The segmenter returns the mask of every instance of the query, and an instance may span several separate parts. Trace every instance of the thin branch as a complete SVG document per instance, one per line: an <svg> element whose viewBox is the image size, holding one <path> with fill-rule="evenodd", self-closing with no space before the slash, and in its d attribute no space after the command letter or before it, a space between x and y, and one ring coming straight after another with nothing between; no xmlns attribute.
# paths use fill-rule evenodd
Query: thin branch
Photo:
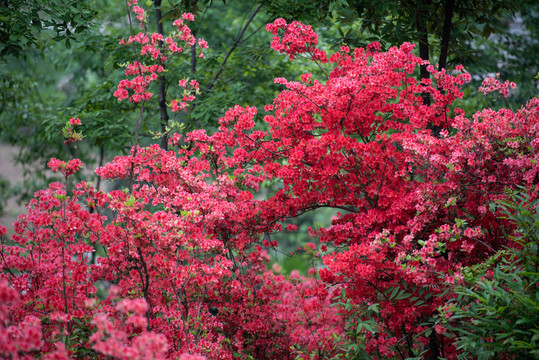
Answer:
<svg viewBox="0 0 539 360"><path fill-rule="evenodd" d="M211 81L207 88L208 91L212 89L216 83L219 77L222 73L227 62L233 51L237 48L240 43L242 38L250 24L257 14L264 4L260 4L255 10L247 22L238 36L236 40L226 55L213 79Z"/></svg>
<svg viewBox="0 0 539 360"><path fill-rule="evenodd" d="M129 182L129 193L131 194L133 189L134 181L134 158L136 157L138 149L138 143L139 131L143 113L145 101L143 100L141 104L141 106L138 119L137 120L135 132L135 141L130 171Z"/></svg>

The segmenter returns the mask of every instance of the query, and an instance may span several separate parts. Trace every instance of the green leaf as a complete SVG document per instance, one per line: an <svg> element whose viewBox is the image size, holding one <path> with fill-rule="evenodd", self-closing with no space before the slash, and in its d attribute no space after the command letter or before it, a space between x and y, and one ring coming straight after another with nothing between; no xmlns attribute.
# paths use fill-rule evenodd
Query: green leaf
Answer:
<svg viewBox="0 0 539 360"><path fill-rule="evenodd" d="M391 301L394 298L399 291L399 287L394 287L389 298Z"/></svg>
<svg viewBox="0 0 539 360"><path fill-rule="evenodd" d="M411 294L406 292L403 289L396 297L397 301L398 300L406 299L411 296Z"/></svg>

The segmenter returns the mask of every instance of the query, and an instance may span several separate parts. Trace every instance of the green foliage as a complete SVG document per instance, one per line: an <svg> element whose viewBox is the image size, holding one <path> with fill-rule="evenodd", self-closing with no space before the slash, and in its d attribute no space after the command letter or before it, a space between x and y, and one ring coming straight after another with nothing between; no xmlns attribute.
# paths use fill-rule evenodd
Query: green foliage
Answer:
<svg viewBox="0 0 539 360"><path fill-rule="evenodd" d="M121 66L132 55L130 46L118 46L119 39L129 35L129 25L126 20L125 1L98 0L65 6L63 0L29 1L21 2L8 1L7 8L0 8L2 26L31 18L23 14L37 11L43 22L57 20L61 22L58 26L29 27L24 29L28 41L17 41L18 50L6 50L0 57L0 140L16 146L21 150L17 160L28 170L24 186L20 188L21 199L26 199L51 176L45 165L51 157L61 158L64 149L59 131L69 117L80 117L87 140L77 155L90 169L102 160L101 154L107 159L128 151L132 143L136 118L135 105L117 101L113 94L123 74ZM166 82L167 102L181 95L177 80L184 77L196 78L203 91L189 114L169 113L171 122L185 123L187 131L197 128L215 129L218 120L228 108L238 103L256 105L261 109L267 100L274 96L279 86L261 86L270 83L275 75L266 69L288 68L288 60L274 53L268 46L271 36L263 30L268 18L264 12L258 12L251 22L247 21L259 5L243 1L228 2L214 1L162 1L162 7L164 32L171 30L171 23L185 11L192 11L196 16L194 31L211 45L204 60L187 55L171 59L170 68L175 70L165 72ZM159 120L159 108L156 95L146 104L141 126L141 146L156 142L154 134L162 131ZM10 38L0 36L0 46L10 47ZM156 31L156 24L154 20L148 24L150 31ZM156 82L150 90L154 95L159 92ZM62 31L63 20L68 21L69 29ZM246 30L242 38L236 37L245 26ZM290 76L289 72L283 71L280 76ZM225 56L231 49L231 53L225 62ZM81 12L69 16L70 11ZM58 11L46 10L61 7Z"/></svg>
<svg viewBox="0 0 539 360"><path fill-rule="evenodd" d="M506 357L518 359L538 359L539 353L539 201L530 202L528 197L524 191L513 195L514 202L504 202L507 218L512 220L519 226L512 236L516 247L500 251L485 262L473 267L463 269L464 282L455 287L456 298L453 306L445 312L449 316L448 329L459 335L457 347L463 351L461 358L466 359L472 356L482 359L496 359Z"/></svg>
<svg viewBox="0 0 539 360"><path fill-rule="evenodd" d="M77 35L89 29L96 14L95 1L42 0L38 1L26 0L3 0L0 7L0 56L11 55L18 57L27 55L26 50L30 47L35 46L42 49L43 45L38 34L45 29L51 29L54 33L54 41L64 41L67 48L71 47L71 42L76 40Z"/></svg>
<svg viewBox="0 0 539 360"><path fill-rule="evenodd" d="M274 97L279 89L277 85L271 86L274 77L279 76L299 77L300 72L296 70L294 76L288 59L277 54L270 48L271 34L265 31L265 26L270 20L263 6L257 11L259 4L255 2L241 1L215 1L207 3L199 2L195 15L196 35L208 41L210 47L205 52L206 59L197 59L196 64L196 71L190 74L200 83L201 92L192 111L186 116L187 129L201 128L216 129L218 120L228 109L236 104L255 106L259 108L259 114L264 114L262 109L269 99ZM185 63L179 67L185 73L193 70L192 63ZM188 11L190 6L184 6L180 11Z"/></svg>
<svg viewBox="0 0 539 360"><path fill-rule="evenodd" d="M299 20L309 23L333 20L341 24L358 23L359 27L355 33L357 39L363 38L369 41L379 40L385 48L407 41L416 42L418 38L417 21L425 22L427 31L431 35L430 44L434 50L439 49L444 22L446 0L440 0L417 2L411 2L399 0L372 1L366 0L334 0L294 1L292 5L289 1L266 1L270 13L275 17L279 16L291 20ZM525 9L533 3L527 1L517 2L506 0L501 1L484 0L472 2L455 1L454 15L452 22L452 54L457 63L465 62L471 49L467 41L478 37L487 38L494 33L507 33L507 28L502 20L504 16L521 9Z"/></svg>
<svg viewBox="0 0 539 360"><path fill-rule="evenodd" d="M69 25L69 29L63 32L52 25L29 29L33 42L19 42L24 54L7 52L0 57L0 140L15 146L20 150L16 160L25 169L24 185L14 184L13 190L21 201L26 201L36 189L50 181L51 174L45 165L51 157L62 158L65 154L61 129L69 117L80 117L83 122L83 130L87 137L85 142L76 155L91 168L104 159L101 155L109 158L127 150L132 138L132 130L135 119L132 106L120 103L112 95L122 74L119 64L126 61L129 48L118 46L118 40L126 35L125 4L117 1L101 0L86 2L69 2L72 6L61 0L25 2L9 16L15 18L22 12L37 9L42 19L54 19L62 16ZM48 14L44 7L65 8ZM71 11L78 13L70 17L63 13ZM79 20L80 15L88 17L86 22ZM0 45L5 45L3 37Z"/></svg>
<svg viewBox="0 0 539 360"><path fill-rule="evenodd" d="M467 41L467 45L473 53L470 59L466 63L467 70L471 73L481 75L474 77L472 84L475 89L481 82L483 77L489 74L499 73L502 79L515 82L518 86L511 95L512 102L519 104L538 94L538 83L539 64L537 60L539 56L539 3L536 2L528 5L515 16L511 15L504 16L500 21L505 31L492 35L487 39L479 38ZM507 106L506 102L483 104L494 107Z"/></svg>
<svg viewBox="0 0 539 360"><path fill-rule="evenodd" d="M0 213L4 211L6 205L10 194L9 195L10 186L10 182L7 180L1 175L0 176Z"/></svg>
<svg viewBox="0 0 539 360"><path fill-rule="evenodd" d="M326 245L329 251L334 251L335 245L328 243L320 243L319 239L310 236L309 227L316 231L322 227L325 228L331 226L331 220L337 213L336 209L326 208L320 208L315 211L301 215L287 222L283 223L283 231L271 234L271 240L277 241L279 245L275 251L269 251L271 258L270 266L277 262L282 268L283 274L290 274L293 270L297 270L301 275L306 275L311 268L316 268L322 265L319 257L310 252L303 251L305 244L311 242L315 244L317 249L322 245ZM288 224L292 224L297 226L297 231L291 231L285 230ZM298 251L298 246L302 249Z"/></svg>
<svg viewBox="0 0 539 360"><path fill-rule="evenodd" d="M499 72L502 79L515 82L518 86L512 99L514 103L522 103L537 94L538 84L536 76L539 71L537 59L539 55L539 6L537 2L525 0L517 2L506 0L500 1L482 0L473 2L467 1L455 1L450 30L448 49L447 68L450 70L462 63L468 72L475 74L471 85L464 89L466 96L457 105L468 113L473 113L485 107L501 108L508 105L504 102L489 101L484 96L474 96L483 79ZM421 33L418 29L418 22L422 22L428 37L428 50L430 63L435 64L441 62L442 35L444 31L445 9L450 0L431 0L410 2L399 0L372 1L366 0L331 0L293 1L267 1L267 11L274 17L282 17L288 20L298 20L324 27L321 37L334 48L344 44L354 47L363 47L373 41L378 41L384 49L406 42L412 42L418 45Z"/></svg>
<svg viewBox="0 0 539 360"><path fill-rule="evenodd" d="M345 324L345 332L343 336L346 340L341 345L343 352L334 359L352 359L356 360L365 359L370 359L373 357L367 353L365 347L365 343L367 340L366 334L369 333L374 336L379 332L376 319L380 314L379 304L375 303L371 304L366 303L362 304L355 304L346 294L343 288L340 295L331 306L338 306L341 310L341 315L348 318Z"/></svg>

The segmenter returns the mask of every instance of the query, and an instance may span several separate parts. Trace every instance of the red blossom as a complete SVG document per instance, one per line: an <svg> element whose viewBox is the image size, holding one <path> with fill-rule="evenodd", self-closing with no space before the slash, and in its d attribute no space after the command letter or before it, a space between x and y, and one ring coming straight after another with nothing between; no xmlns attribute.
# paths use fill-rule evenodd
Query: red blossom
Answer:
<svg viewBox="0 0 539 360"><path fill-rule="evenodd" d="M182 19L189 21L194 21L195 19L194 15L190 13L186 13L182 14Z"/></svg>
<svg viewBox="0 0 539 360"><path fill-rule="evenodd" d="M457 358L458 350L443 325L426 322L451 301L451 286L462 281L461 267L478 263L497 250L513 244L498 228L511 232L512 226L491 203L506 199L509 190L525 186L532 201L538 197L539 99L534 98L518 111L485 109L471 116L446 110L462 95L461 87L471 76L462 72L451 75L430 66L432 80L419 82L414 75L425 62L414 55L410 43L381 52L377 42L364 49L343 49L327 61L329 79L321 81L306 73L299 82L276 77L283 90L266 109L265 126L259 130L256 124L257 108L236 106L226 111L213 135L201 129L170 137L176 151L168 151L154 145L119 156L95 171L103 179L133 179L130 189L99 191L84 181L71 188L56 182L37 192L15 224L10 246L2 245L0 292L0 356L13 358L34 351L51 358L82 357L91 349L104 357L124 359L230 359L239 354L255 358L260 354L273 359L341 356L341 342L346 341L345 321L369 321L373 329L355 327L369 356L392 357L417 351L435 357L432 341L443 341L446 358ZM268 248L279 245L267 236L283 229L283 222L323 206L340 210L327 228L309 229L309 235L323 243L320 269L312 267L308 279L293 271L288 278L267 268ZM159 36L139 34L127 41L140 44L149 63L130 63L115 95L135 101L149 100L148 86L164 68ZM319 40L310 27L278 19L267 28L275 34L274 47L292 57L304 53L317 62L328 60L328 54L314 47ZM174 111L184 110L200 88L196 81L180 80L184 93L170 103ZM83 166L80 160L63 161L52 158L47 166L68 178ZM193 44L195 40L180 18L176 36L165 41L173 52L175 40ZM314 240L297 247L304 256L319 257ZM266 183L279 183L272 195L264 199ZM440 126L442 137L432 133L432 125ZM425 92L433 97L430 105L423 102ZM334 301L343 301L347 306L340 309ZM57 341L64 335L68 348ZM99 286L107 298L96 295ZM78 126L78 121L70 120L67 125ZM288 224L288 232L298 228Z"/></svg>
<svg viewBox="0 0 539 360"><path fill-rule="evenodd" d="M507 80L503 83L499 81L500 73L496 73L496 78L492 77L488 77L483 80L482 85L478 90L485 95L489 93L497 91L503 96L507 98L509 94L510 89L516 89L516 84Z"/></svg>

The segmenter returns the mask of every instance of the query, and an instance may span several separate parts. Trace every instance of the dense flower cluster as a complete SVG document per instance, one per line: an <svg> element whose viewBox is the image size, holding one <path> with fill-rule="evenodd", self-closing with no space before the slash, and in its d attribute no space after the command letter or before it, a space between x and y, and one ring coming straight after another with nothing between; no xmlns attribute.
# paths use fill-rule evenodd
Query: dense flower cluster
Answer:
<svg viewBox="0 0 539 360"><path fill-rule="evenodd" d="M35 316L28 315L19 324L11 324L10 307L13 303L17 303L20 298L19 293L10 287L7 280L1 278L0 283L0 321L2 325L0 328L0 354L4 358L11 357L18 360L20 353L27 353L35 350L39 350L42 346L42 336L40 319ZM3 229L2 233L7 232Z"/></svg>
<svg viewBox="0 0 539 360"><path fill-rule="evenodd" d="M59 171L67 177L72 175L79 171L82 168L83 164L79 159L74 159L66 162L55 158L52 158L47 165L49 168L55 172L59 172Z"/></svg>
<svg viewBox="0 0 539 360"><path fill-rule="evenodd" d="M0 284L1 355L15 357L38 353L59 358L176 359L319 359L342 355L347 349L360 347L371 356L405 358L415 356L457 358L456 342L435 317L451 298L451 286L462 279L461 268L484 260L509 243L506 232L513 226L501 219L495 202L506 197L506 191L523 186L532 200L538 198L539 98L532 99L518 111L485 109L469 118L460 109L448 110L471 76L461 70L453 76L429 66L433 81L417 81L413 74L424 61L412 54L413 44L404 44L381 53L379 43L353 51L345 47L330 56L315 48L318 39L308 26L279 19L267 28L277 35L273 47L291 56L308 53L315 62L325 58L333 69L325 83L306 73L300 81L274 80L285 88L265 109L268 132L256 129L257 108L234 106L219 120L219 130L210 136L203 129L172 137L169 144L177 150L165 150L155 145L116 158L95 171L102 179L132 179L133 187L103 192L82 181L73 190L58 182L38 192L14 225L13 246L2 245ZM328 228L310 229L310 234L321 242L323 267L310 272L313 277L285 276L267 269L267 248L278 245L267 235L282 230L282 221L324 206L340 210ZM76 158L68 162L52 159L49 166L69 177L82 166ZM262 183L279 182L280 188L266 200L255 200ZM308 242L303 250L319 257L314 242ZM142 64L127 67L137 76L142 76ZM179 86L197 89L198 83L181 80ZM193 16L186 14L175 24L180 27ZM432 126L440 127L440 136L433 135ZM425 93L433 99L429 105L423 101ZM142 36L136 42L154 41ZM143 11L134 11L144 19Z"/></svg>
<svg viewBox="0 0 539 360"><path fill-rule="evenodd" d="M305 25L297 21L294 21L289 24L282 18L278 18L272 23L266 25L266 30L271 32L275 35L271 44L272 48L281 53L285 53L289 55L291 60L298 54L314 51L317 51L316 46L318 43L318 35L315 33L310 25Z"/></svg>
<svg viewBox="0 0 539 360"><path fill-rule="evenodd" d="M66 144L70 144L75 143L82 140L83 136L81 131L76 130L76 127L82 125L80 119L76 118L72 118L68 121L67 121L63 129L62 130L62 136L63 134L65 140L64 143Z"/></svg>
<svg viewBox="0 0 539 360"><path fill-rule="evenodd" d="M164 65L169 55L183 52L185 48L195 46L196 40L186 21L194 21L194 15L186 12L172 24L178 29L165 39L161 33L149 33L146 28L147 14L145 10L134 2L127 3L141 24L142 31L135 35L129 36L127 41L123 37L119 43L123 45L130 45L135 46L135 42L140 45L140 50L137 49L137 60L131 63L127 63L125 73L127 77L119 83L114 95L119 100L127 99L131 102L136 103L149 100L153 95L148 89L151 83L158 79L160 73L165 71ZM183 110L187 107L187 103L193 101L198 87L190 83L190 87L185 89L181 100L172 100L172 111L178 111ZM201 49L209 48L207 42L198 38L198 44ZM146 65L148 61L155 63L151 65ZM199 57L204 57L203 51Z"/></svg>
<svg viewBox="0 0 539 360"><path fill-rule="evenodd" d="M507 98L509 94L510 89L516 89L516 84L507 80L504 82L499 82L500 73L496 73L496 78L492 77L487 77L489 78L484 79L481 87L479 87L479 92L486 94L497 91L503 96Z"/></svg>

